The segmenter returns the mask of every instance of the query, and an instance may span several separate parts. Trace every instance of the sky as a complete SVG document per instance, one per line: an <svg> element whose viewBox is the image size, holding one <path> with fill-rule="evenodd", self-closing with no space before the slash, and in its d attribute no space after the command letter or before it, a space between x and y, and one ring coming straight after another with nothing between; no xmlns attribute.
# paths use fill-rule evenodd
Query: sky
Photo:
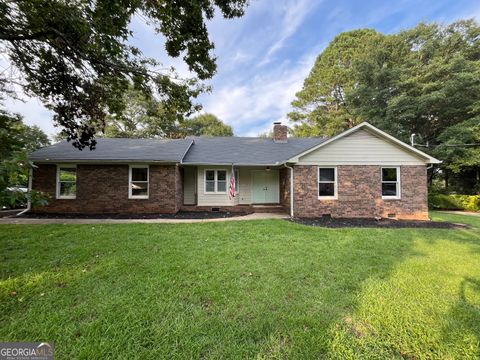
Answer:
<svg viewBox="0 0 480 360"><path fill-rule="evenodd" d="M215 44L214 54L217 58L217 74L206 83L212 86L211 93L201 95L198 100L203 106L204 112L212 113L231 126L236 136L254 136L272 129L272 122L279 121L288 124L286 116L291 109L291 102L307 77L317 57L333 38L341 32L362 28L373 28L380 32L389 34L413 27L420 22L432 22L449 23L458 19L475 18L480 21L480 0L362 0L251 0L243 18L225 20L218 14L207 24L210 36ZM155 57L168 66L173 65L181 76L187 77L191 76L181 58L168 58L165 53L163 39L138 17L130 24L135 34L131 41L143 51L145 55ZM24 102L8 100L4 103L8 110L22 114L29 125L35 124L51 136L60 130L53 126L52 115L38 100L24 97Z"/></svg>

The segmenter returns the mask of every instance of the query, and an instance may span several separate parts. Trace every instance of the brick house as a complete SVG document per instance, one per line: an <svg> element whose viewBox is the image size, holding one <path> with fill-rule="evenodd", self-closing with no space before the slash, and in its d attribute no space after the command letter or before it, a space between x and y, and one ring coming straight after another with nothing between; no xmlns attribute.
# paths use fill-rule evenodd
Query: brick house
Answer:
<svg viewBox="0 0 480 360"><path fill-rule="evenodd" d="M182 210L233 211L285 211L296 217L317 217L328 215L335 217L392 217L402 219L428 219L427 198L427 167L440 161L402 142L365 122L332 138L287 138L287 127L275 122L273 139L233 137L197 137L175 140L145 139L98 139L96 151L79 151L65 141L36 151L30 157L36 166L33 171L32 189L49 193L52 198L47 206L32 209L38 213L175 213ZM235 196L230 195L231 174L234 174Z"/></svg>

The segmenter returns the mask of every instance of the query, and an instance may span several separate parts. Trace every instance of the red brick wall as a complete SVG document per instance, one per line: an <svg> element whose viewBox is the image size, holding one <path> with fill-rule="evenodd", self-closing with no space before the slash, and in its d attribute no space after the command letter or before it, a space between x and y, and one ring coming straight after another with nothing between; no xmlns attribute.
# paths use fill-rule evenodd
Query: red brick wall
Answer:
<svg viewBox="0 0 480 360"><path fill-rule="evenodd" d="M183 202L182 189L182 176L181 169L174 165L163 166L155 165L150 165L149 192L149 199L128 199L128 165L77 165L77 190L76 199L56 199L56 165L38 165L33 174L33 189L46 192L52 196L48 206L35 208L34 212L63 213L174 213L179 210Z"/></svg>
<svg viewBox="0 0 480 360"><path fill-rule="evenodd" d="M381 187L380 166L337 166L338 182L338 200L318 200L317 166L295 166L294 175L294 216L299 217L319 217L325 214L329 214L333 217L363 217L370 218L379 216L386 217L390 214L396 214L397 219L428 219L427 192L427 175L425 166L401 166L400 173L401 199L395 200L383 200L381 194Z"/></svg>

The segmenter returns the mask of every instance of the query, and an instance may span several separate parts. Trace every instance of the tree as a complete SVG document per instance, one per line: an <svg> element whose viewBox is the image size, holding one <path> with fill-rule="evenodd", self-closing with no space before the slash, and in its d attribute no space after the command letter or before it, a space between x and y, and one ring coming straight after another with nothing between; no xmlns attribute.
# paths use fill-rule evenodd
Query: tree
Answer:
<svg viewBox="0 0 480 360"><path fill-rule="evenodd" d="M292 132L297 136L309 136L332 135L357 124L359 120L353 113L353 108L347 99L357 82L357 77L354 71L354 63L367 55L383 40L384 36L373 30L363 29L343 33L337 36L318 57L313 68L304 82L302 90L296 94L296 98L292 103L294 110L287 116L296 123Z"/></svg>
<svg viewBox="0 0 480 360"><path fill-rule="evenodd" d="M103 133L99 134L100 136L111 137L134 138L148 138L157 137L176 138L184 136L179 125L186 120L179 119L173 114L165 109L167 106L160 101L154 98L146 96L141 92L131 88L124 94L125 110L119 114L107 114L106 123Z"/></svg>
<svg viewBox="0 0 480 360"><path fill-rule="evenodd" d="M156 32L165 36L165 52L172 57L182 56L191 71L201 80L209 78L216 72L215 58L211 52L214 46L209 39L205 21L213 18L216 6L226 19L242 16L248 0L194 0L190 1L110 0L63 1L55 0L19 0L0 2L0 39L12 63L19 71L19 79L7 79L4 72L0 79L0 90L7 93L6 84L18 80L27 94L38 97L54 114L54 122L62 127L64 135L79 149L95 146L94 134L103 127L107 113L121 114L125 109L123 93L131 86L141 91L148 97L156 94L163 102L165 110L178 118L199 110L191 101L205 88L195 79L180 79L174 72L164 68L157 60L145 57L138 48L130 45L128 41L132 35L129 25L134 16L155 28Z"/></svg>
<svg viewBox="0 0 480 360"><path fill-rule="evenodd" d="M29 170L32 165L27 156L33 151L39 148L50 144L48 136L35 126L30 127L24 124L20 115L16 114L11 114L0 109L0 208L4 206L9 207L14 207L20 203L26 202L28 196L39 203L43 203L44 199L39 192L33 192L29 194L9 189L19 186L26 186L28 182Z"/></svg>
<svg viewBox="0 0 480 360"><path fill-rule="evenodd" d="M222 121L212 114L207 113L205 114L199 115L192 119L186 121L182 126L183 130L186 135L201 136L233 136L233 131L232 127L226 124Z"/></svg>
<svg viewBox="0 0 480 360"><path fill-rule="evenodd" d="M350 96L356 114L360 119L369 121L406 142L412 133L416 133L424 143L439 144L445 139L440 136L448 128L478 115L480 108L480 44L478 40L480 28L473 20L457 22L447 26L441 26L437 24L420 24L415 28L390 36L386 45L377 48L368 58L364 58L357 62L356 69L358 84Z"/></svg>
<svg viewBox="0 0 480 360"><path fill-rule="evenodd" d="M38 126L28 126L23 123L22 117L18 114L12 114L3 110L0 110L0 159L6 159L10 157L15 153L21 151L25 151L29 153L35 150L50 144L48 137Z"/></svg>

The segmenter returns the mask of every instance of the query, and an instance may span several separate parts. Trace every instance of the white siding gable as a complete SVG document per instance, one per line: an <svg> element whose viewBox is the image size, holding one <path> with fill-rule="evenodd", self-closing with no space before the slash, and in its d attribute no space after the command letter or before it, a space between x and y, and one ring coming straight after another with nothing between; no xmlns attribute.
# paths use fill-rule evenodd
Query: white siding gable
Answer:
<svg viewBox="0 0 480 360"><path fill-rule="evenodd" d="M425 160L402 148L365 130L358 130L358 131L334 141L300 157L298 164L303 165L319 164L324 165L425 165Z"/></svg>

